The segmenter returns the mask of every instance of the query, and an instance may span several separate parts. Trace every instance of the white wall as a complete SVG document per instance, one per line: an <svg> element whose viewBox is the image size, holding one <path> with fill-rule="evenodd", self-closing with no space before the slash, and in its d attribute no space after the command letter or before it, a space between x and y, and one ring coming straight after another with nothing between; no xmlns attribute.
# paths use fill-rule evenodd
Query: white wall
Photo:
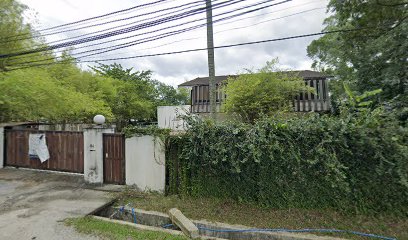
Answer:
<svg viewBox="0 0 408 240"><path fill-rule="evenodd" d="M4 167L4 138L5 140L4 132L4 128L2 127L0 127L0 169Z"/></svg>
<svg viewBox="0 0 408 240"><path fill-rule="evenodd" d="M152 136L143 136L137 137L127 138L125 142L126 175L126 185L136 185L136 187L143 191L155 191L164 192L165 188L165 152L164 143L159 138L155 138Z"/></svg>
<svg viewBox="0 0 408 240"><path fill-rule="evenodd" d="M103 133L114 133L113 129L95 128L90 128L88 129L84 129L83 133L84 141L84 177L86 182L91 183L103 183Z"/></svg>
<svg viewBox="0 0 408 240"><path fill-rule="evenodd" d="M158 125L159 128L168 128L174 130L186 130L187 125L186 124L183 119L179 117L185 115L190 112L191 106L189 105L182 105L180 106L161 106L157 107Z"/></svg>

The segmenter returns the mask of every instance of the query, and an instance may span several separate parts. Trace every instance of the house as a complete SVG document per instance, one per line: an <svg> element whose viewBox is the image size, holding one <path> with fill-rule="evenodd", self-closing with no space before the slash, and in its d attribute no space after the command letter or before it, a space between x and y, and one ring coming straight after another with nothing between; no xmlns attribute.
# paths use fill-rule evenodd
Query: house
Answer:
<svg viewBox="0 0 408 240"><path fill-rule="evenodd" d="M304 79L305 84L315 89L315 93L302 93L293 100L293 110L297 112L322 112L330 110L330 100L328 88L328 79L331 77L321 72L306 70L300 71L287 71L288 74L296 74ZM197 78L186 82L179 85L179 87L190 89L191 95L191 113L210 113L209 84L209 77L203 77L201 78ZM221 91L221 85L230 77L238 77L235 75L215 76L216 92L216 111L221 112L221 105L227 96Z"/></svg>

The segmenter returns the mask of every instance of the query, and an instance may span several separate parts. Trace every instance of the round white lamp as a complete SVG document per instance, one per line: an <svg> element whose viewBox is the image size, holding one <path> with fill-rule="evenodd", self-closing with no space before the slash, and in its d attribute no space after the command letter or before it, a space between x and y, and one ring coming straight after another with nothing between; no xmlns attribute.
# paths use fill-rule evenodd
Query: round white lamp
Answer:
<svg viewBox="0 0 408 240"><path fill-rule="evenodd" d="M101 125L105 123L105 117L102 115L96 115L93 119L94 123Z"/></svg>

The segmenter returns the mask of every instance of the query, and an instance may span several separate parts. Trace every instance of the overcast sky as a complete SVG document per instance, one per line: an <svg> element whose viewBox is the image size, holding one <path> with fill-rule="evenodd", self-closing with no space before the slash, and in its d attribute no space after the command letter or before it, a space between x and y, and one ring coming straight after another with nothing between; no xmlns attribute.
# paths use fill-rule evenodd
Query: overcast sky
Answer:
<svg viewBox="0 0 408 240"><path fill-rule="evenodd" d="M248 0L240 3L213 10L214 20L240 13L262 6L277 4L273 6L228 20L218 22L214 24L214 40L216 46L263 40L318 32L322 30L322 22L327 15L326 10L327 0L294 0L287 2L277 0L251 8L247 6L258 3L262 0ZM306 48L315 37L309 37L285 41L242 46L215 50L216 75L235 74L245 68L258 68L264 65L266 61L278 57L282 67L297 70L310 69L311 61L306 54ZM31 9L24 14L28 21L32 22L36 29L42 29L148 3L153 1L110 0L19 0ZM115 61L126 67L132 67L136 70L152 70L156 79L174 86L197 77L208 76L206 51ZM51 42L103 30L124 25L120 29L165 17L177 10L182 11L176 6L191 3L189 10L200 7L192 4L198 0L170 0L153 5L134 9L130 11L75 26L76 28L129 17L133 17L131 19L94 27L52 35L46 36L46 41ZM149 42L137 44L133 46L92 56L81 58L81 60L95 60L160 53L206 47L206 27ZM73 50L72 54L131 42L142 38L151 37L163 32L168 32L205 23L205 12L186 18L102 40L75 46L79 47L111 40L113 42ZM167 8L172 9L155 14L150 13ZM240 8L244 9L228 14L221 14ZM214 5L226 0L213 0ZM163 28L168 28L160 32L148 33ZM42 31L42 33L51 33L56 30ZM83 68L92 63L82 63ZM134 17L141 14L150 14L140 17ZM88 52L78 56L82 56L95 52ZM176 24L183 24L178 27L172 27ZM123 37L130 37L122 40L116 40ZM201 6L206 6L203 0Z"/></svg>

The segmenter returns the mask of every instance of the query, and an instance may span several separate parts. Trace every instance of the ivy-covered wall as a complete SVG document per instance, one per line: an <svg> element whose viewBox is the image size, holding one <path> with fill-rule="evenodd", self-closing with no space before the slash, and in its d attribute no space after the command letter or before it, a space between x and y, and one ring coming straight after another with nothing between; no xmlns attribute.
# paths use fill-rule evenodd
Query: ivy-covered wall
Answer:
<svg viewBox="0 0 408 240"><path fill-rule="evenodd" d="M168 180L167 189L169 194L185 194L199 197L204 196L235 199L239 201L255 203L262 206L281 208L332 208L355 212L392 212L408 215L408 162L407 129L392 121L372 113L361 117L336 118L327 116L315 116L292 119L264 119L253 124L235 123L216 123L206 120L190 121L190 128L184 136L174 136L167 140L167 158Z"/></svg>

